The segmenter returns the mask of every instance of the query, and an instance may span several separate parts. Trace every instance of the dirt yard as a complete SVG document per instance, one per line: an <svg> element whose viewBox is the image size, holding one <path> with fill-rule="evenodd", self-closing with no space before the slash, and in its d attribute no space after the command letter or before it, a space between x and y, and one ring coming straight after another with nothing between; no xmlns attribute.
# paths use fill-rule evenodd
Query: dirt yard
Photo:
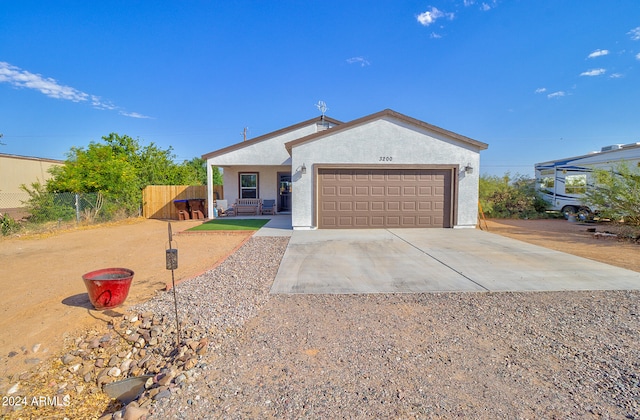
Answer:
<svg viewBox="0 0 640 420"><path fill-rule="evenodd" d="M133 305L147 300L171 282L171 272L166 269L165 250L168 246L168 226L166 221L138 219L96 227L85 227L57 233L26 238L0 239L0 251L2 303L0 307L0 377L28 370L40 361L59 352L62 348L64 337L119 315ZM211 268L224 257L235 250L252 232L185 234L179 233L200 222L194 221L173 221L172 226L174 248L178 248L178 268L175 272L176 282L193 277ZM89 301L82 277L87 272L108 267L126 267L136 272L125 304L110 311L96 312Z"/></svg>
<svg viewBox="0 0 640 420"><path fill-rule="evenodd" d="M5 239L0 240L0 262L3 266L0 281L3 297L0 309L0 377L27 371L41 360L61 351L64 337L119 315L131 306L148 299L171 282L171 274L165 267L165 253L168 243L166 222L154 220L136 220L128 222L91 228L82 228L41 237ZM639 245L608 239L596 239L586 229L596 227L598 231L608 230L606 226L571 223L561 220L489 220L488 225L489 232L498 234L640 272ZM194 221L172 222L176 246L179 250L177 281L193 277L211 268L250 236L251 232L233 233L175 234L194 225ZM128 299L123 306L111 311L99 312L92 309L81 277L84 273L106 267L125 267L133 270L135 275Z"/></svg>
<svg viewBox="0 0 640 420"><path fill-rule="evenodd" d="M489 232L516 239L533 244L594 260L635 271L640 272L640 245L629 242L619 241L614 238L597 238L592 231L588 233L587 229L595 229L597 233L616 232L621 229L605 223L570 223L563 219L521 220L517 219L501 220L489 220L487 224ZM483 222L482 227L486 227Z"/></svg>

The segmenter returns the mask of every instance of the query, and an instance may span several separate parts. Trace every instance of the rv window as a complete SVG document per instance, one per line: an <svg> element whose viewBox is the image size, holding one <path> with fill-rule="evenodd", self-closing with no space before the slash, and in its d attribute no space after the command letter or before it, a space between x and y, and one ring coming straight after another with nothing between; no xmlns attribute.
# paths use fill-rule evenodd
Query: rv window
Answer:
<svg viewBox="0 0 640 420"><path fill-rule="evenodd" d="M586 191L586 173L581 175L567 175L565 178L565 193L570 194L584 194Z"/></svg>
<svg viewBox="0 0 640 420"><path fill-rule="evenodd" d="M541 188L546 189L551 189L551 191L554 187L554 177L543 177L541 183Z"/></svg>

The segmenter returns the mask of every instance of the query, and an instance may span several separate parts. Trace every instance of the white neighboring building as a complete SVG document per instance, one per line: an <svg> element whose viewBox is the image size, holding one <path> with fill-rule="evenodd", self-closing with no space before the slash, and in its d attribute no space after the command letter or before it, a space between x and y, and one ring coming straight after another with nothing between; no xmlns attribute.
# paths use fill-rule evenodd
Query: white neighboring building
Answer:
<svg viewBox="0 0 640 420"><path fill-rule="evenodd" d="M486 144L390 110L386 110L346 123L327 117L316 118L203 155L208 167L208 201L213 202L211 166L223 168L225 199L231 204L238 198L276 199L277 212L291 213L293 229L340 228L428 228L473 227L477 224L480 151L488 148ZM213 218L213 206L209 205L209 218Z"/></svg>

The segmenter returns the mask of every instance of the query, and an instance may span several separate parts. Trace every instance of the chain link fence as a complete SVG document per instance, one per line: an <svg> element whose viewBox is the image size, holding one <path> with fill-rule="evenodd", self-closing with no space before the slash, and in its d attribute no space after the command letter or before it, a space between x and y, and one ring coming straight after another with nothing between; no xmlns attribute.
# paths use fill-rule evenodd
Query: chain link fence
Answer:
<svg viewBox="0 0 640 420"><path fill-rule="evenodd" d="M33 197L27 192L10 193L0 192L0 213L18 220L31 217L37 221L47 221L70 220L92 222L100 218L104 200L101 193L85 193L81 194L67 193L41 193Z"/></svg>

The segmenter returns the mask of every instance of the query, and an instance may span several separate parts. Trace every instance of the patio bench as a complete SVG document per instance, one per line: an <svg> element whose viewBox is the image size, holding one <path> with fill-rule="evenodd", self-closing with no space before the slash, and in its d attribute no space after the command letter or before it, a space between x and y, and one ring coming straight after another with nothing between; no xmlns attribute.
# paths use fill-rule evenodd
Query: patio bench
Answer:
<svg viewBox="0 0 640 420"><path fill-rule="evenodd" d="M253 199L237 199L234 207L236 215L245 215L243 214L252 215L259 215L261 211L262 200L257 198Z"/></svg>

